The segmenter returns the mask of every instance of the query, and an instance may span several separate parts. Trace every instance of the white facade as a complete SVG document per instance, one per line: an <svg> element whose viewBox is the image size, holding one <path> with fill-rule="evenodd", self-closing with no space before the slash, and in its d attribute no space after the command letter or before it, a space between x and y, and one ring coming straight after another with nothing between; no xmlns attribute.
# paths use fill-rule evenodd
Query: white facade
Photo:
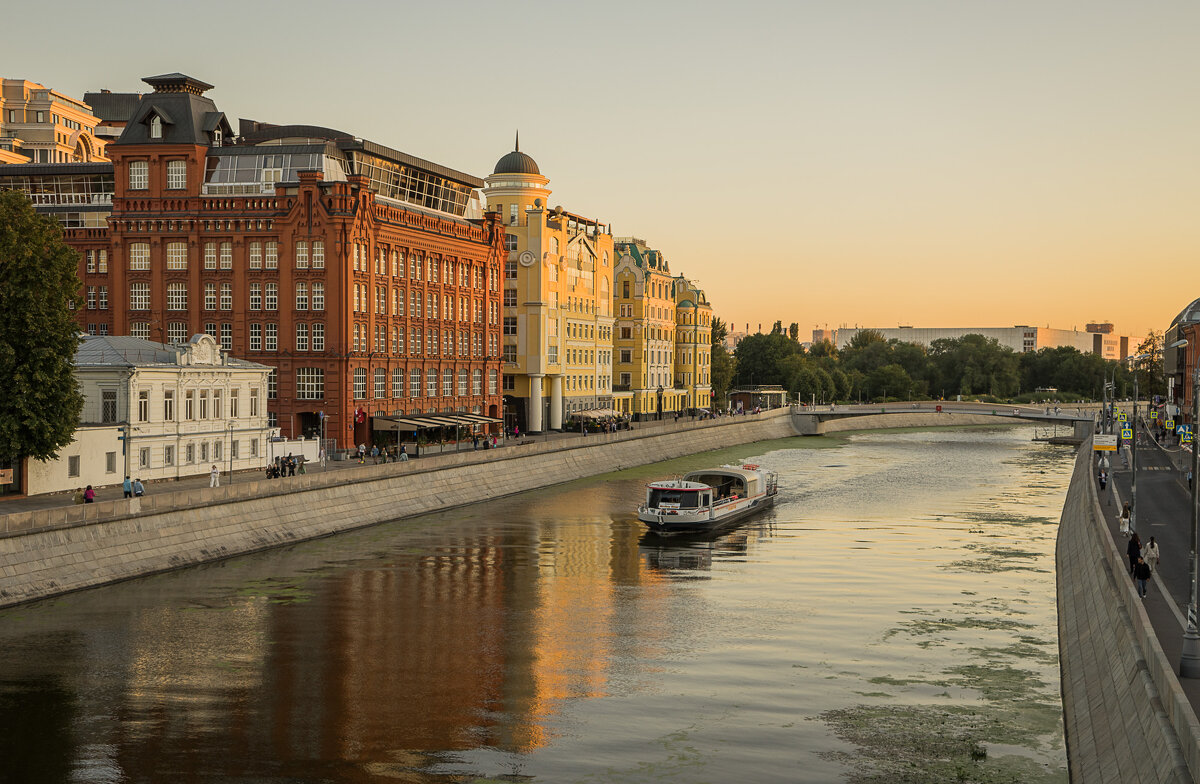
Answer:
<svg viewBox="0 0 1200 784"><path fill-rule="evenodd" d="M208 474L215 464L221 472L265 467L270 455L267 405L269 366L227 357L210 335L196 335L185 345L161 344L130 337L84 336L76 358L75 374L85 400L76 442L62 450L57 460L48 462L28 461L29 494L121 483L126 475L146 482Z"/></svg>

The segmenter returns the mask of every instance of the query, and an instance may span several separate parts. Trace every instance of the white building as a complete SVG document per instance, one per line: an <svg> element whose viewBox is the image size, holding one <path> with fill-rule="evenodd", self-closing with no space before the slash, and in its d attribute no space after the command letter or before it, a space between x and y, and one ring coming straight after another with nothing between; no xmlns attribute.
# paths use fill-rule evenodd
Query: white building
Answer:
<svg viewBox="0 0 1200 784"><path fill-rule="evenodd" d="M75 373L85 400L76 441L61 450L57 461L27 461L28 494L34 494L121 483L126 475L148 482L209 473L214 464L223 472L263 467L268 462L270 435L266 406L270 367L224 355L213 337L199 333L184 345L163 344L130 337L84 335L75 357Z"/></svg>
<svg viewBox="0 0 1200 784"><path fill-rule="evenodd" d="M857 335L868 330L880 333L885 340L895 339L904 342L920 344L928 348L937 339L958 339L970 333L996 339L1000 345L1008 347L1017 353L1034 352L1044 348L1073 347L1084 353L1093 353L1110 360L1125 359L1141 341L1137 338L1112 334L1112 323L1088 324L1087 331L1067 330L1021 325L1005 328L919 328L908 326L893 328L856 328L842 327L836 330L836 342L839 349L845 348Z"/></svg>

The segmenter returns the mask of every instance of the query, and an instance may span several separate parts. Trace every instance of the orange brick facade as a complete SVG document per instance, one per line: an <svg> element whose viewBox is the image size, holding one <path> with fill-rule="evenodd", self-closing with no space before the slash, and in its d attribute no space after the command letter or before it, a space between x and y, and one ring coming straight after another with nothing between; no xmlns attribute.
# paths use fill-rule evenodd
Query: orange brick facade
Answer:
<svg viewBox="0 0 1200 784"><path fill-rule="evenodd" d="M66 229L66 239L81 252L80 275L86 294L78 313L81 325L121 335L142 331L151 340L169 342L178 335L214 331L236 356L276 367L276 394L267 404L284 436L317 435L321 430L341 448L371 442L371 416L461 411L501 417L500 308L504 231L495 213L474 222L377 200L363 176L350 175L346 181L324 182L320 172L301 172L300 182L276 186L274 195L210 196L201 194L209 158L205 145L111 144L115 189L108 229Z"/></svg>

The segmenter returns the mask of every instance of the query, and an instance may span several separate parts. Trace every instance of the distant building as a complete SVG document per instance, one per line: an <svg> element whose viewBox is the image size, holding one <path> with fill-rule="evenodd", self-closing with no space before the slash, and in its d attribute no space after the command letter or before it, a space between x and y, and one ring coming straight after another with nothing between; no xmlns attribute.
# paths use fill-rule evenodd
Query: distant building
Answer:
<svg viewBox="0 0 1200 784"><path fill-rule="evenodd" d="M183 345L169 345L131 337L85 336L76 354L74 374L86 399L75 439L52 461L26 460L27 493L34 494L121 483L126 475L148 481L207 474L215 464L221 472L257 468L267 463L269 428L266 405L268 379L273 369L266 365L235 359L224 353L211 335L196 335Z"/></svg>
<svg viewBox="0 0 1200 784"><path fill-rule="evenodd" d="M1141 339L1112 334L1112 324L1090 324L1088 331L1065 330L1019 325L1009 328L919 328L908 326L893 328L840 328L837 332L837 346L844 349L859 334L868 330L882 334L885 340L893 339L928 346L938 339L958 339L970 333L996 339L1000 344L1020 353L1037 351L1044 348L1073 347L1084 353L1092 353L1111 360L1124 359L1139 343ZM1106 328L1092 331L1091 327Z"/></svg>
<svg viewBox="0 0 1200 784"><path fill-rule="evenodd" d="M779 408L786 405L787 391L780 385L754 385L750 386L741 386L731 390L728 396L731 410L752 411L756 408L766 409Z"/></svg>
<svg viewBox="0 0 1200 784"><path fill-rule="evenodd" d="M21 79L2 79L0 83L0 164L84 162L106 161L104 140L97 135L96 127L100 121L87 104L39 84Z"/></svg>
<svg viewBox="0 0 1200 784"><path fill-rule="evenodd" d="M815 344L824 341L828 341L835 346L837 346L838 330L834 329L812 329L812 343Z"/></svg>

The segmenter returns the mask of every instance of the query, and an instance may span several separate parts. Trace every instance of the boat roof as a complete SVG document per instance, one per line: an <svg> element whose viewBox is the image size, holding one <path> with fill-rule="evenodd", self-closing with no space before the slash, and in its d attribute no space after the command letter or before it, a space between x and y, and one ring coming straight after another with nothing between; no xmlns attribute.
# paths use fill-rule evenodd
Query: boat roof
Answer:
<svg viewBox="0 0 1200 784"><path fill-rule="evenodd" d="M694 481L695 477L716 475L721 476L727 476L744 480L759 479L762 475L756 470L730 466L724 466L717 468L702 469L690 472L684 476L684 481Z"/></svg>
<svg viewBox="0 0 1200 784"><path fill-rule="evenodd" d="M663 480L651 483L649 487L656 489L667 489L691 491L697 491L711 488L706 483L671 479L673 480Z"/></svg>

